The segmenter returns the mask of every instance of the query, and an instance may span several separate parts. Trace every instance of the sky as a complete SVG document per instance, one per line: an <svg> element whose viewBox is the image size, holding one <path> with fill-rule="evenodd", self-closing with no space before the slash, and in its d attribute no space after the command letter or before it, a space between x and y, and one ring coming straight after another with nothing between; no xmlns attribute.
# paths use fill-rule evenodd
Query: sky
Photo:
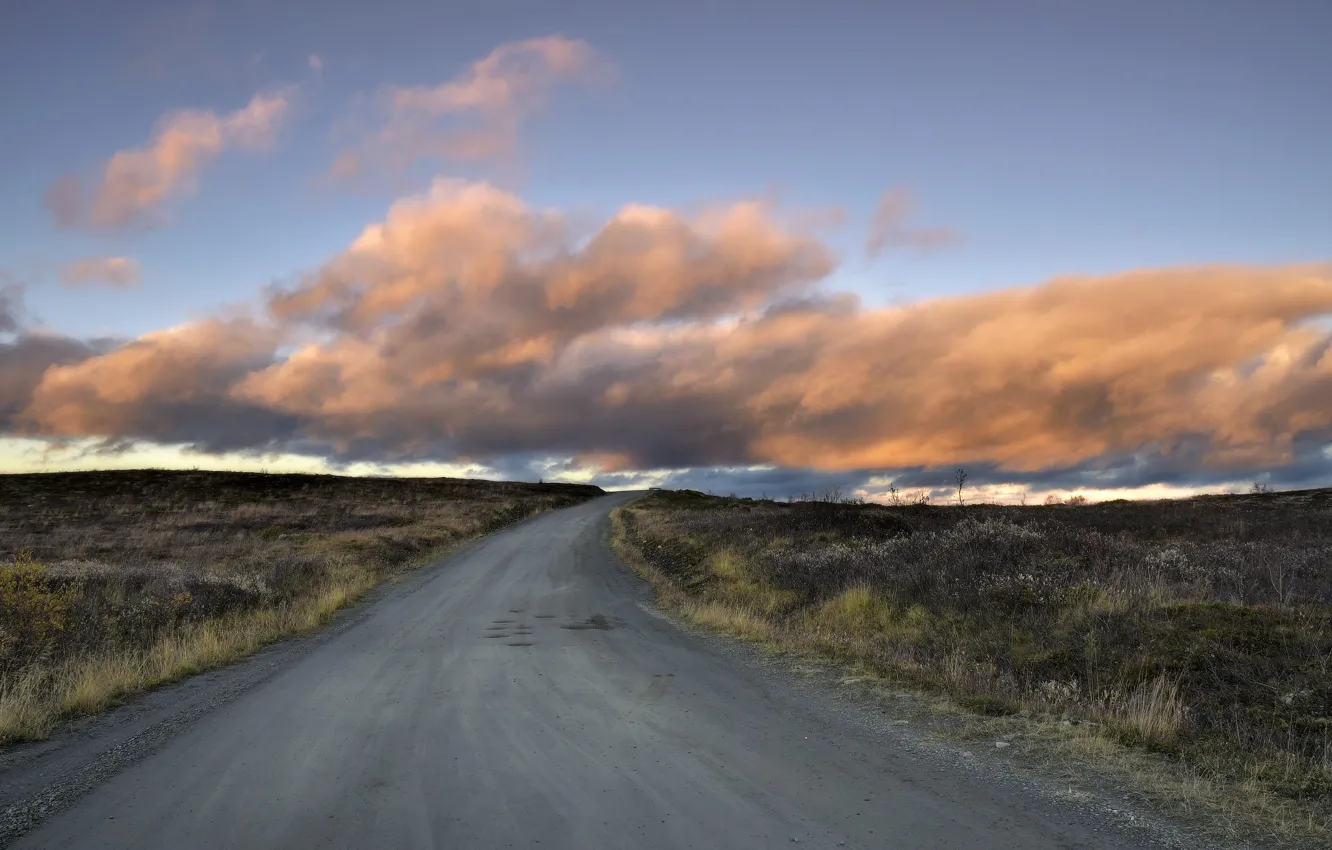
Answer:
<svg viewBox="0 0 1332 850"><path fill-rule="evenodd" d="M614 488L659 484L775 497L831 489L883 500L898 490L944 498L959 466L977 498L1011 501L1075 492L1106 498L1332 484L1332 120L1331 5L1313 0L830 2L425 2L69 2L0 5L0 470L177 466L589 480Z"/></svg>

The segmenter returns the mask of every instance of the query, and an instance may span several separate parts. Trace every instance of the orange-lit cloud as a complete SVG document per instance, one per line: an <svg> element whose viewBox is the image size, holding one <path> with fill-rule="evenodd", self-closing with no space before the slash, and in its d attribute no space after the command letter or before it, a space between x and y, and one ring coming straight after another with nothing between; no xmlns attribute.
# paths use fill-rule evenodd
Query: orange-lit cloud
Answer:
<svg viewBox="0 0 1332 850"><path fill-rule="evenodd" d="M171 199L196 192L198 175L204 167L227 149L260 150L271 145L288 109L289 92L255 95L245 107L224 116L206 110L188 110L169 114L160 121L148 145L116 152L102 167L94 183L86 188L78 178L67 174L56 181L47 194L48 206L60 225L112 229L139 223L153 223L160 214L160 208Z"/></svg>
<svg viewBox="0 0 1332 850"><path fill-rule="evenodd" d="M1097 456L1201 436L1209 441L1208 462L1243 467L1281 464L1298 434L1332 429L1332 363L1327 332L1306 323L1332 312L1332 266L1279 268L1213 267L1138 272L1102 278L1056 280L1037 288L928 302L910 308L865 312L851 321L825 320L808 332L822 341L808 369L776 376L746 402L763 426L752 445L757 455L779 463L802 463L823 468L856 468L986 462L1019 471L1070 465Z"/></svg>
<svg viewBox="0 0 1332 850"><path fill-rule="evenodd" d="M162 442L198 442L220 447L255 447L270 437L271 419L260 410L245 410L226 400L229 388L246 375L270 363L277 338L272 329L242 320L210 320L146 335L102 354L95 354L76 362L47 368L23 412L15 418L22 432L41 436L121 438L130 436Z"/></svg>
<svg viewBox="0 0 1332 850"><path fill-rule="evenodd" d="M865 247L866 257L875 259L888 250L898 248L929 251L951 246L959 241L958 233L946 228L929 226L912 226L909 222L916 205L915 198L906 190L900 187L887 190L882 197L871 219Z"/></svg>
<svg viewBox="0 0 1332 850"><path fill-rule="evenodd" d="M440 180L424 195L399 201L342 253L291 288L272 295L264 322L212 322L155 334L108 353L47 371L18 420L32 433L268 447L285 446L347 458L486 459L531 452L589 458L607 470L763 463L834 471L977 464L1024 474L1152 448L1161 457L1187 445L1202 469L1250 469L1286 463L1301 439L1332 435L1332 338L1320 319L1332 314L1332 264L1276 267L1218 266L1138 271L1105 277L1057 279L1038 286L873 310L821 286L837 263L831 251L769 204L739 201L690 216L657 207L625 206L587 240L574 240L565 217L485 184Z"/></svg>
<svg viewBox="0 0 1332 850"><path fill-rule="evenodd" d="M381 104L386 114L384 127L366 139L360 150L346 151L338 157L329 175L335 179L355 176L369 164L397 170L423 159L477 160L514 154L520 124L547 100L552 90L562 82L606 78L612 67L585 42L553 35L500 45L453 80L433 86L389 87L381 93Z"/></svg>
<svg viewBox="0 0 1332 850"><path fill-rule="evenodd" d="M61 269L60 274L62 282L70 286L103 285L119 288L129 288L139 285L139 267L135 261L126 257L108 256L88 258L68 264Z"/></svg>

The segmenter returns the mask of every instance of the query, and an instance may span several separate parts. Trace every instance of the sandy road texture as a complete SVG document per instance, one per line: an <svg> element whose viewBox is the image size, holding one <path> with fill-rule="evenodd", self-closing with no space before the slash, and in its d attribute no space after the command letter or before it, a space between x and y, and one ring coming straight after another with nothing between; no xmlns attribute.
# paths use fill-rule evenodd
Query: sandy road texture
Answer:
<svg viewBox="0 0 1332 850"><path fill-rule="evenodd" d="M918 752L893 732L827 707L818 698L652 613L643 584L611 556L605 542L608 511L635 496L616 493L503 530L384 592L303 648L275 652L175 688L174 697L150 694L143 705L0 761L0 803L19 848L771 848L781 846L979 850L1164 846L1157 833L1107 822L1082 807L1041 796L1022 782L996 782ZM175 709L154 707L153 700L174 700Z"/></svg>

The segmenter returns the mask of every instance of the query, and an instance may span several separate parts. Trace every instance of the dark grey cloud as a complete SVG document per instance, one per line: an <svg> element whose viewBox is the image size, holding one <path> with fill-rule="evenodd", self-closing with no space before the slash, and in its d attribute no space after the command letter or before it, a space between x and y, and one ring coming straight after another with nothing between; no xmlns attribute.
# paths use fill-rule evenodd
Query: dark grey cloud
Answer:
<svg viewBox="0 0 1332 850"><path fill-rule="evenodd" d="M12 342L0 342L0 420L9 431L22 430L15 421L15 417L26 409L36 388L50 367L75 364L98 354L97 342L87 343L64 337L20 333ZM3 326L9 333L18 330L17 324ZM6 315L0 307L0 319Z"/></svg>
<svg viewBox="0 0 1332 850"><path fill-rule="evenodd" d="M1128 490L1160 485L1195 488L1247 486L1257 481L1281 490L1332 486L1332 433L1299 440L1289 461L1266 467L1210 468L1199 461L1207 451L1196 444L1166 449L1155 447L1130 454L1102 457L1072 466L1028 472L1011 472L992 464L966 465L968 489L1021 486L1034 492ZM930 467L828 471L804 468L764 468L720 467L607 473L595 476L592 482L605 488L636 489L659 485L669 489L689 489L719 495L783 499L837 492L847 497L864 491L874 498L887 498L888 481L907 494L928 492L935 501L951 499L955 493L957 465ZM570 461L568 472L577 467Z"/></svg>

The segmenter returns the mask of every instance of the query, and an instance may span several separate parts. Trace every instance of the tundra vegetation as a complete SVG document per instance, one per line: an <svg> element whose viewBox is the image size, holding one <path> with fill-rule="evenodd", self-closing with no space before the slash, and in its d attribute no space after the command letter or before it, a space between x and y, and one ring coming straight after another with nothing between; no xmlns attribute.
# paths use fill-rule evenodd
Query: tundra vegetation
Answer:
<svg viewBox="0 0 1332 850"><path fill-rule="evenodd" d="M1148 798L1241 833L1259 832L1294 842L1327 840L1332 828L1332 490L1255 493L1153 502L1062 503L1043 506L856 504L832 495L791 502L714 497L695 492L655 493L615 514L616 547L655 586L664 604L688 620L790 651L844 662L896 686L915 686L982 725L992 723L1047 743L1044 752L1078 753L1148 784Z"/></svg>
<svg viewBox="0 0 1332 850"><path fill-rule="evenodd" d="M438 478L418 479L201 472L129 471L0 475L0 742L44 738L60 718L100 710L127 694L237 659L278 638L309 631L381 581L436 557L455 546L539 512L575 504L602 493L587 485L510 483Z"/></svg>

